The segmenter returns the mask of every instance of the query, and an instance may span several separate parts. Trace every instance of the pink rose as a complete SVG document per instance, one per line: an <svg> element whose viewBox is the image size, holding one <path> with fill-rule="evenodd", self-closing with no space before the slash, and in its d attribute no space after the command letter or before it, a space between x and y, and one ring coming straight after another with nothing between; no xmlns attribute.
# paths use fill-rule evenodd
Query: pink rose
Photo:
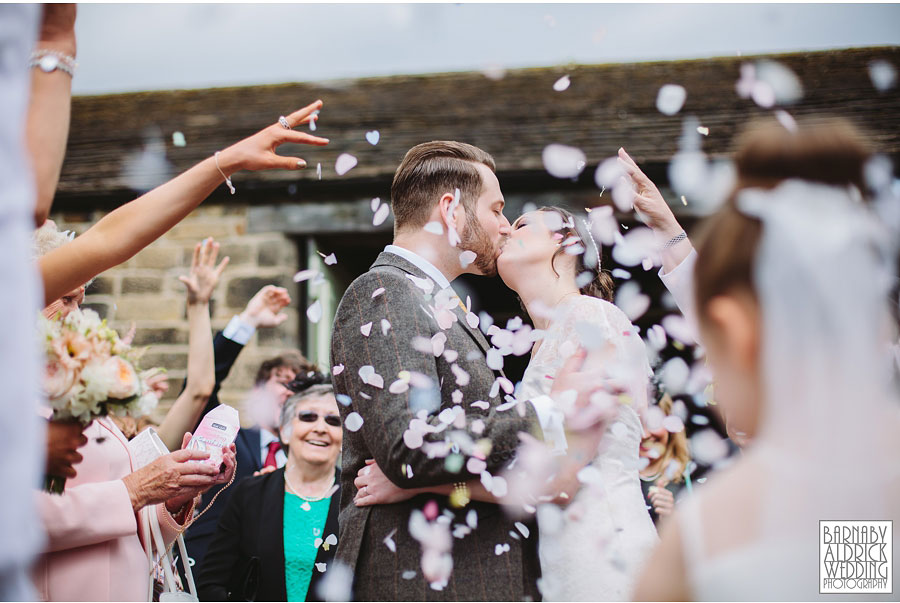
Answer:
<svg viewBox="0 0 900 603"><path fill-rule="evenodd" d="M62 398L67 395L76 383L80 373L80 367L62 363L57 360L53 360L47 363L42 388L44 393L49 400L57 400Z"/></svg>
<svg viewBox="0 0 900 603"><path fill-rule="evenodd" d="M108 370L111 377L112 381L109 391L109 397L117 399L127 399L140 393L140 381L137 373L132 364L117 355L104 362L104 369Z"/></svg>

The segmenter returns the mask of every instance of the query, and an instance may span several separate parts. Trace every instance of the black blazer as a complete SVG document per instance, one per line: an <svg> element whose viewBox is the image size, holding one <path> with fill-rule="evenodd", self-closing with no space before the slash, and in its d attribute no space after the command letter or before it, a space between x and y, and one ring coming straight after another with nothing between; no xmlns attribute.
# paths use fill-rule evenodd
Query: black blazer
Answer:
<svg viewBox="0 0 900 603"><path fill-rule="evenodd" d="M233 485L219 494L214 505L189 527L185 534L185 542L188 554L194 561L194 572L199 571L220 516L230 497L240 481L261 469L260 432L258 428L241 428L235 441L237 466ZM219 331L214 338L215 386L203 414L204 415L219 405L217 394L220 384L228 375L233 365L244 346L226 338ZM224 484L212 488L203 495L198 509L204 509L218 492L223 489Z"/></svg>
<svg viewBox="0 0 900 603"><path fill-rule="evenodd" d="M197 579L198 594L201 601L286 601L285 569L283 533L284 509L284 468L266 474L249 478L236 487L221 517ZM317 585L331 567L337 547L320 545L315 563L326 563L326 572L320 572L314 567L306 601L322 601L317 595ZM340 489L332 495L322 538L332 534L338 536L338 521L340 494ZM340 471L336 470L336 484L340 485Z"/></svg>

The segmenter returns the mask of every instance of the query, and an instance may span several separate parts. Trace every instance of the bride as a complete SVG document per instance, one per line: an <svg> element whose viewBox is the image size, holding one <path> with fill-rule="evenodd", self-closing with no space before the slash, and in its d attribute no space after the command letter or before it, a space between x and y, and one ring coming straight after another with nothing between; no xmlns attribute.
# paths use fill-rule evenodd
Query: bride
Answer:
<svg viewBox="0 0 900 603"><path fill-rule="evenodd" d="M530 399L549 394L554 375L583 348L602 364L604 377L618 386L617 414L603 433L599 451L595 446L578 478L581 489L563 487L560 480L553 480L550 491L531 492L534 501L551 501L536 505L542 576L539 586L545 600L622 600L630 597L638 571L658 540L642 495L639 477L639 448L643 429L639 414L646 406L649 368L643 342L624 313L611 303L613 279L600 269L600 252L585 223L562 208L545 207L518 217L497 261L498 272L506 285L516 291L542 338L535 343L517 398ZM392 503L425 492L450 495L453 485L419 489L401 489L386 479L375 462L360 471L357 486L368 494L355 502L359 505ZM477 480L467 483L472 499L497 501ZM556 454L565 454L567 443L550 442ZM559 493L560 489L578 491L571 497ZM567 414L567 408L558 407L560 414Z"/></svg>

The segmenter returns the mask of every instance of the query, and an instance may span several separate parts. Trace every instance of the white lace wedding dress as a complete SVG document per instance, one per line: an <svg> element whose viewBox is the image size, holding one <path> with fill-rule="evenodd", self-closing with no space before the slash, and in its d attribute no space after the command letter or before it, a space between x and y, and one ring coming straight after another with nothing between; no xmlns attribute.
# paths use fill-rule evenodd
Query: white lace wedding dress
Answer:
<svg viewBox="0 0 900 603"><path fill-rule="evenodd" d="M552 379L568 357L581 345L596 349L608 343L610 370L619 375L626 371L633 376L635 399L632 405L620 407L618 418L606 431L598 453L587 472L590 477L566 509L550 504L539 505L537 517L542 575L540 587L545 600L629 600L641 568L658 539L641 491L638 469L642 425L635 408L646 404L646 386L650 371L642 341L623 312L611 303L593 297L579 296L564 301L559 305L541 344L525 372L520 396L526 399L550 392Z"/></svg>

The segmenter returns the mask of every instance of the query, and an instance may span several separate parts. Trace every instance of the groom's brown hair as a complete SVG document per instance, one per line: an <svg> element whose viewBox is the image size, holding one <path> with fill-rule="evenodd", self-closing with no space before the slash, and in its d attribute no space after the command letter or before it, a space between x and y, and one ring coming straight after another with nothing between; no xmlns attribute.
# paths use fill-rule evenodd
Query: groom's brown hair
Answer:
<svg viewBox="0 0 900 603"><path fill-rule="evenodd" d="M395 173L391 189L391 202L395 220L394 234L405 228L417 228L425 225L434 206L444 193L453 193L457 187L460 191L460 202L468 214L473 214L475 202L481 194L482 184L481 175L473 164L480 163L495 171L495 162L491 155L479 148L469 144L453 141L432 141L415 146L408 151Z"/></svg>

